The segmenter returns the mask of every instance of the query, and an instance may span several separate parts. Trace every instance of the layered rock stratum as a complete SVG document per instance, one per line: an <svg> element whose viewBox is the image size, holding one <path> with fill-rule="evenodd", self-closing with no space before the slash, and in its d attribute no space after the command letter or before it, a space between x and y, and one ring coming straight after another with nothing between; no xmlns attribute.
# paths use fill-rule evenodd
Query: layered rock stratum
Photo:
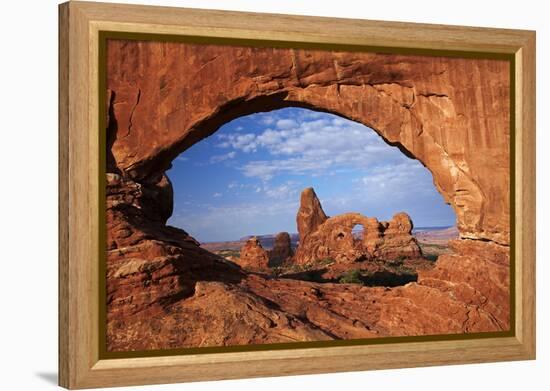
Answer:
<svg viewBox="0 0 550 391"><path fill-rule="evenodd" d="M293 49L109 40L107 50L107 308L107 350L119 351L393 336L447 334L509 330L510 326L509 123L510 70L508 62L496 60ZM289 106L297 106L334 113L369 126L387 141L411 157L418 159L433 174L434 185L455 210L460 238L453 243L454 253L441 255L432 269L418 272L418 281L393 288L298 281L251 273L201 248L185 231L165 225L173 207L171 184L165 173L174 157L217 130L223 124L242 115ZM312 232L328 220L325 214L305 217L300 232Z"/></svg>

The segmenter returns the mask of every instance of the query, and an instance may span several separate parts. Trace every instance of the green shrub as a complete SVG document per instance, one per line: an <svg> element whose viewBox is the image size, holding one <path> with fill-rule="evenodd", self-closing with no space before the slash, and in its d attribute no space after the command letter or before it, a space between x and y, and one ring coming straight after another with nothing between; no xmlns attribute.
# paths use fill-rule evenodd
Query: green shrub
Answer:
<svg viewBox="0 0 550 391"><path fill-rule="evenodd" d="M402 265L398 265L400 266L394 266L389 269L389 270L393 270L393 272L400 274L415 274L415 269L408 266Z"/></svg>
<svg viewBox="0 0 550 391"><path fill-rule="evenodd" d="M334 263L336 261L332 258L329 257L318 260L314 263L318 266L326 266Z"/></svg>
<svg viewBox="0 0 550 391"><path fill-rule="evenodd" d="M359 270L355 269L356 270L350 270L345 273L339 278L339 282L342 283L350 283L363 284L361 272Z"/></svg>
<svg viewBox="0 0 550 391"><path fill-rule="evenodd" d="M281 266L276 266L271 268L271 272L274 276L278 276L282 274L284 271L283 267Z"/></svg>

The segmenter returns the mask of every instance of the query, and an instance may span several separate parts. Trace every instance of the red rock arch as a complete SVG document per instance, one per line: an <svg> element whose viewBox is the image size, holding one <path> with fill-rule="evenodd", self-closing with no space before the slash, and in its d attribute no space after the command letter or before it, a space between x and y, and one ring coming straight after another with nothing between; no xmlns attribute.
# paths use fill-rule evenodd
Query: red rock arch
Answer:
<svg viewBox="0 0 550 391"><path fill-rule="evenodd" d="M505 61L416 56L300 50L113 40L108 43L108 76L110 125L109 132L109 170L140 182L156 181L179 153L216 131L224 123L242 115L290 106L298 106L336 114L371 127L389 143L398 147L406 154L417 159L432 172L435 186L456 212L460 234L464 238L490 240L506 246L509 242L509 65Z"/></svg>
<svg viewBox="0 0 550 391"><path fill-rule="evenodd" d="M243 344L408 335L426 335L507 330L510 326L509 275L509 64L504 61L394 55L111 40L107 49L108 126L107 133L107 346L110 351L157 349L227 344ZM205 250L185 232L165 224L172 211L172 188L164 173L178 153L211 134L224 123L241 115L290 106L298 106L334 113L369 126L389 142L420 161L432 172L436 187L455 210L462 239L452 242L455 253L439 256L435 269L419 273L417 281L402 287L382 290L326 284L309 285L297 280L271 279L248 273ZM319 220L305 218L298 228L301 233L319 224ZM227 318L229 308L240 315L241 321ZM318 295L329 299L328 307L315 302ZM208 319L208 333L203 332L204 319ZM189 314L182 323L180 313ZM342 321L334 323L335 313Z"/></svg>

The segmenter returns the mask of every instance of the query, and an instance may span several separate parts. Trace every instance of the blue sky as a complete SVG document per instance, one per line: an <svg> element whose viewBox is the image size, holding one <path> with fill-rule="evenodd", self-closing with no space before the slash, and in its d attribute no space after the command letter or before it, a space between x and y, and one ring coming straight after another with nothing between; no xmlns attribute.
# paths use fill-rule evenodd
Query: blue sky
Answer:
<svg viewBox="0 0 550 391"><path fill-rule="evenodd" d="M287 108L265 113L258 113L236 119L222 126L217 132L186 150L173 161L173 167L167 173L174 187L174 213L167 223L184 229L201 242L234 240L244 236L276 233L281 231L296 232L296 217L301 189L313 187L320 199L325 211L329 216L349 212L357 212L383 220L389 219L397 212L404 211L408 213L416 226L446 226L455 224L455 214L434 187L431 173L417 161L408 158L395 147L389 146L370 128L331 114L296 108Z"/></svg>

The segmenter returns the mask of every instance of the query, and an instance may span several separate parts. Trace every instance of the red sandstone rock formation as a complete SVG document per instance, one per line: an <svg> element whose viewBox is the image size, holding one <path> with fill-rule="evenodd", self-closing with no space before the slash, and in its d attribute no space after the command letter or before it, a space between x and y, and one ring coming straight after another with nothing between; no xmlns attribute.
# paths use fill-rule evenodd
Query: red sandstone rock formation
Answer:
<svg viewBox="0 0 550 391"><path fill-rule="evenodd" d="M109 40L107 51L108 122L107 137L107 349L117 351L386 336L440 334L508 330L510 326L509 275L509 63L505 61L456 58L245 47ZM433 173L435 185L455 210L461 239L454 243L455 253L441 256L434 269L419 272L418 282L395 288L371 288L348 284L324 284L285 279L268 279L249 273L202 248L184 231L164 225L172 212L172 188L164 173L177 155L216 130L222 124L244 114L296 105L335 113L367 125L411 157L417 158ZM299 231L302 239L328 221L320 206L311 197ZM399 233L407 222L399 218L385 229Z"/></svg>
<svg viewBox="0 0 550 391"><path fill-rule="evenodd" d="M238 261L239 265L246 268L257 269L264 269L268 268L269 259L267 251L263 249L261 244L257 237L251 237L242 247L240 253L240 257Z"/></svg>
<svg viewBox="0 0 550 391"><path fill-rule="evenodd" d="M271 266L277 266L283 264L293 256L293 251L291 245L291 240L290 236L288 232L281 232L276 235L273 248L268 253L269 261Z"/></svg>
<svg viewBox="0 0 550 391"><path fill-rule="evenodd" d="M391 260L402 258L417 258L421 256L421 251L415 239L411 234L413 226L409 216L405 213L398 213L388 222L380 222L375 218L370 218L357 213L349 213L327 218L313 189L307 188L302 192L300 209L297 215L297 223L300 234L300 241L294 261L299 264L306 264L326 259L332 259L340 263L348 263L360 260L368 260L372 259ZM352 231L357 224L363 226L362 238L356 238Z"/></svg>
<svg viewBox="0 0 550 391"><path fill-rule="evenodd" d="M310 233L315 232L319 226L325 222L328 218L324 212L316 194L313 188L307 188L302 191L300 199L300 208L299 208L296 220L300 241L304 241Z"/></svg>
<svg viewBox="0 0 550 391"><path fill-rule="evenodd" d="M375 239L371 239L369 233L366 233L363 240L364 244L373 254L374 258L381 259L416 258L423 256L416 240L412 234L413 225L409 215L403 212L394 215L390 221L380 223L381 228L379 237Z"/></svg>

